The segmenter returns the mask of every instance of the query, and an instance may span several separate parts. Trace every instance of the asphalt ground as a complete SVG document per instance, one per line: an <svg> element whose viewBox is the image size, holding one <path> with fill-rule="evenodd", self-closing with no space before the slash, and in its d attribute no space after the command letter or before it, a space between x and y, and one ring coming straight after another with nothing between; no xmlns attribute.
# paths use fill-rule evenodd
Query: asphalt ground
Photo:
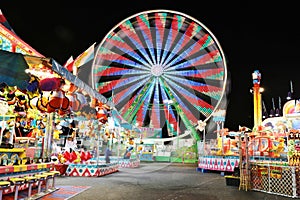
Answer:
<svg viewBox="0 0 300 200"><path fill-rule="evenodd" d="M291 198L278 195L249 190L239 190L239 186L227 186L225 178L220 172L209 172L203 173L197 170L197 164L159 163L146 163L142 162L138 168L120 168L118 172L99 177L75 177L61 176L56 178L56 186L65 185L92 186L89 189L71 198L73 200L159 200L197 200L201 199L206 200L280 200L291 199Z"/></svg>

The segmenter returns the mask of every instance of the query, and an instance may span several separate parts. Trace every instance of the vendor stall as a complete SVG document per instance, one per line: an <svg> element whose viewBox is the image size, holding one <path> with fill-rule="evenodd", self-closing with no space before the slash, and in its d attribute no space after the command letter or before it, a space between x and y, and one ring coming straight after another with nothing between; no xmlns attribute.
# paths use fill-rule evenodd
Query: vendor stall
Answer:
<svg viewBox="0 0 300 200"><path fill-rule="evenodd" d="M43 176L45 179L38 178L42 174L54 169L54 164L43 157L48 150L47 142L42 134L38 135L38 132L42 133L42 128L38 127L37 121L39 120L42 123L34 109L31 109L28 103L35 91L37 82L36 80L46 73L52 74L50 70L40 65L28 65L24 58L24 55L38 56L43 58L43 56L17 36L12 30L8 23L3 23L6 19L0 11L2 20L0 24L0 39L1 43L0 50L0 60L1 64L0 73L0 116L0 125L1 129L0 140L0 159L1 163L0 170L0 176L2 181L7 181L8 187L2 188L1 196L13 192L17 195L19 190L28 189L32 187L38 187L39 184L44 184L47 179L48 175ZM45 196L49 191L43 190ZM36 178L28 180L28 176ZM34 71L39 73L37 74L29 73ZM33 136L34 128L37 133ZM29 72L24 70L32 70ZM36 195L43 195L41 193Z"/></svg>

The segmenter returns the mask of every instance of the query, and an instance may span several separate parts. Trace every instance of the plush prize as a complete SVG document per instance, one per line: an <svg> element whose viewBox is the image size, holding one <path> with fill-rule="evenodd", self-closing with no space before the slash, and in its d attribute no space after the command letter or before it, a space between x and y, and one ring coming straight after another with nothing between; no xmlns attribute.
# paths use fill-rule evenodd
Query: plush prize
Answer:
<svg viewBox="0 0 300 200"><path fill-rule="evenodd" d="M40 80L39 84L39 88L43 91L49 91L58 90L60 88L61 84L61 79L59 78L53 77L55 78L47 78Z"/></svg>
<svg viewBox="0 0 300 200"><path fill-rule="evenodd" d="M47 105L47 110L49 113L54 112L57 110L67 110L69 107L69 100L65 95L64 91L60 90L55 90L57 91L53 91L52 95L49 97L49 101Z"/></svg>

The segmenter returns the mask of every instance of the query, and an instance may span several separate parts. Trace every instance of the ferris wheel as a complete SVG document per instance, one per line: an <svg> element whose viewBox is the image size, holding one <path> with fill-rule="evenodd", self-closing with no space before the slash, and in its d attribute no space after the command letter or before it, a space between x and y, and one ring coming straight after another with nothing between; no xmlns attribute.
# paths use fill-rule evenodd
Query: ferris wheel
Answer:
<svg viewBox="0 0 300 200"><path fill-rule="evenodd" d="M222 49L214 35L201 23L195 19L183 13L169 10L150 10L133 15L117 24L104 38L97 48L93 65L92 82L94 89L113 102L120 115L130 124L156 129L167 130L160 137L178 136L183 134L186 130L190 130L193 137L199 140L196 128L198 120L207 121L218 107L224 94L227 78L226 63Z"/></svg>

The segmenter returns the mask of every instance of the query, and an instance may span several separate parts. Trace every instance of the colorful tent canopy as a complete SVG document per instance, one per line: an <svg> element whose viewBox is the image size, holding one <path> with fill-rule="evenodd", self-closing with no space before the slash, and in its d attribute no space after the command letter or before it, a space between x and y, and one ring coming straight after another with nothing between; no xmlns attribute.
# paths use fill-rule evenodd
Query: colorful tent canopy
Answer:
<svg viewBox="0 0 300 200"><path fill-rule="evenodd" d="M22 90L26 89L27 86L30 79L30 75L26 73L25 72L26 69L30 69L22 54L18 53L13 53L6 51L0 50L0 83L5 83L10 86L16 86L20 89Z"/></svg>
<svg viewBox="0 0 300 200"><path fill-rule="evenodd" d="M42 57L44 56L38 52L19 37L16 34L12 28L0 9L0 51L1 49L0 56L0 82L3 82L10 86L16 86L22 90L26 88L29 80L30 80L30 75L24 71L30 67L22 55L30 55Z"/></svg>
<svg viewBox="0 0 300 200"><path fill-rule="evenodd" d="M62 77L67 80L71 82L79 88L84 90L91 96L97 99L101 102L108 105L108 106L113 107L113 103L109 101L103 96L84 82L77 77L71 73L69 71L54 60L50 58L39 57L10 52L8 51L0 50L0 83L3 82L10 86L16 86L23 91L27 86L30 79L30 75L25 71L28 70L34 75L38 77L41 72L49 76L55 72Z"/></svg>
<svg viewBox="0 0 300 200"><path fill-rule="evenodd" d="M38 52L19 37L16 34L11 27L0 9L0 82L4 82L8 85L13 85L22 90L26 88L31 76L24 70L28 69L30 73L38 77L37 73L40 74L44 73L53 76L59 75L71 82L79 88L82 89L91 96L97 99L101 102L113 108L114 108L114 104L110 101L109 101L97 91L92 88L91 77L91 66L94 55L94 44L77 59L85 63L79 69L78 77L71 73L64 67L51 58L47 58Z"/></svg>
<svg viewBox="0 0 300 200"><path fill-rule="evenodd" d="M5 27L4 25L0 23L0 41L1 41L0 45L0 49L12 52L21 53L25 55L32 55L42 57L44 56L38 52L25 42L13 32Z"/></svg>

